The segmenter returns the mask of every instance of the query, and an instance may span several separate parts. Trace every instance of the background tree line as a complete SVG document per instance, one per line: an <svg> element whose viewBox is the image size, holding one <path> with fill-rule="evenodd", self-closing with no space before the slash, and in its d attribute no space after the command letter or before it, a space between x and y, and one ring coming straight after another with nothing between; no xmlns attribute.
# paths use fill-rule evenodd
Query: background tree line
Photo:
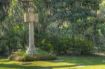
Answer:
<svg viewBox="0 0 105 69"><path fill-rule="evenodd" d="M65 54L72 55L76 55L87 54L95 52L104 51L105 49L105 36L104 32L105 32L104 14L105 12L103 8L105 7L105 1L103 0L35 0L34 2L37 9L36 9L38 13L39 18L39 22L35 24L35 43L37 47L47 51L50 53L59 54L57 55ZM13 51L15 51L19 49L25 50L28 44L28 37L27 39L28 33L28 23L24 23L22 14L24 13L22 5L18 0L11 0L10 3L7 16L4 16L4 15L0 17L0 53L2 53L2 55L10 54ZM4 12L3 9L4 8L0 8L0 14L1 16ZM1 7L2 7L2 5L0 6Z"/></svg>

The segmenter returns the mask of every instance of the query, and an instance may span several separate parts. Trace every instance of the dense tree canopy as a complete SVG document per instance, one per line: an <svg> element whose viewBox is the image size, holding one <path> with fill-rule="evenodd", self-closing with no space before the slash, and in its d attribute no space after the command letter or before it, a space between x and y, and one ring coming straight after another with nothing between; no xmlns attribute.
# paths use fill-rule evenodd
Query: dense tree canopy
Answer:
<svg viewBox="0 0 105 69"><path fill-rule="evenodd" d="M104 0L33 0L36 7L35 9L38 14L39 19L39 23L35 23L35 38L36 38L35 42L37 47L48 51L51 52L56 53L54 52L60 53L65 52L67 53L71 51L78 51L82 52L87 51L87 52L91 50L90 48L92 48L92 52L94 50L102 50L105 44L104 43L105 39L104 31L105 33L104 24L104 19L103 21L105 11L102 9L105 7L104 4ZM5 12L1 3L0 6L0 29L0 42L1 40L0 47L0 52L2 52L6 50L11 51L11 50L24 49L26 48L28 40L27 38L28 32L27 33L28 29L27 25L29 24L23 22L23 13L25 12L21 2L17 0L10 0L10 4L8 8L8 12ZM8 14L6 17L4 13ZM85 50L81 50L85 48L83 47L87 48ZM4 20L2 20L3 18ZM5 19L4 18L5 16ZM93 47L90 47L91 46Z"/></svg>

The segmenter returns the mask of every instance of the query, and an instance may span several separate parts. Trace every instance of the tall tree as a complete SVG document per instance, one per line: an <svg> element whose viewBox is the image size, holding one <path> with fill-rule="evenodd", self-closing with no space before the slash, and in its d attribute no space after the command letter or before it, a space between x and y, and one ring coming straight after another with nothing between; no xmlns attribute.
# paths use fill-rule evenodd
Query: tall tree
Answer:
<svg viewBox="0 0 105 69"><path fill-rule="evenodd" d="M8 14L8 9L10 4L10 0L0 0L0 21L5 19L5 18Z"/></svg>

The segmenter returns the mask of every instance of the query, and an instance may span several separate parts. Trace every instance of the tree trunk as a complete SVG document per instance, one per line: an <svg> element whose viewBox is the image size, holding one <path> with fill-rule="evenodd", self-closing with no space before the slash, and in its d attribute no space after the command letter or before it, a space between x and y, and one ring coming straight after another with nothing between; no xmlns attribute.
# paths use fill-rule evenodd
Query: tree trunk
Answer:
<svg viewBox="0 0 105 69"><path fill-rule="evenodd" d="M34 23L29 23L29 47L28 47L26 52L29 56L33 56L36 52L34 42Z"/></svg>

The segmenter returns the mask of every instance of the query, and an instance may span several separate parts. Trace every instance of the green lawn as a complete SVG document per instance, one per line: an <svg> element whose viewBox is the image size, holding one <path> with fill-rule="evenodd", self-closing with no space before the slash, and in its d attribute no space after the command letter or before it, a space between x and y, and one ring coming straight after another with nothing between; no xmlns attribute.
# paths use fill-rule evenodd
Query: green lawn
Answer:
<svg viewBox="0 0 105 69"><path fill-rule="evenodd" d="M59 57L59 60L53 61L40 61L26 62L22 62L10 61L7 59L0 59L0 69L105 69L105 57L88 57L90 56L86 57L82 57L84 56L79 57L75 57L71 56L73 57Z"/></svg>

